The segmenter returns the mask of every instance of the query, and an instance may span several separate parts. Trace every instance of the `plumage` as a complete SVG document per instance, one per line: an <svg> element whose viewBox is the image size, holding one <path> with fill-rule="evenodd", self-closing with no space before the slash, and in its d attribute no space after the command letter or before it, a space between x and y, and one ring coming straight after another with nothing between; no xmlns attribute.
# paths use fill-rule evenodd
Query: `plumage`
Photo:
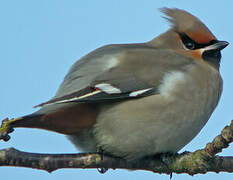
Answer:
<svg viewBox="0 0 233 180"><path fill-rule="evenodd" d="M140 90L151 88L151 93L147 92L146 95L151 95L152 93L156 93L156 90L160 84L165 71L166 72L173 70L179 70L184 71L186 66L190 64L194 63L193 60L185 58L179 54L175 54L169 50L160 50L151 48L147 48L143 46L139 45L137 49L128 45L128 48L123 50L119 49L118 53L119 57L118 59L119 63L117 68L111 69L104 71L96 77L92 77L92 82L88 83L84 86L85 88L75 92L77 83L73 87L73 80L70 81L69 72L63 83L69 90L65 96L60 96L59 90L55 98L45 103L40 104L39 106L42 106L46 104L60 102L85 102L96 101L100 102L102 96L103 100L109 99L110 100L129 97L134 98L134 96L129 96L129 94L135 91ZM109 95L105 92L95 94L96 91L95 86L102 83L110 84L115 87L120 89L121 93L114 93ZM70 74L74 76L77 73L78 76L87 77L82 74L80 74L79 69L75 67L74 71L70 71ZM178 60L170 63L175 56ZM93 92L93 96L85 96L85 94L89 94ZM154 59L155 55L159 55L159 58ZM156 60L157 66L152 66ZM89 72L91 77L95 72ZM147 73L144 73L144 69L147 69ZM98 53L98 49L96 52L94 51L93 53ZM138 63L133 64L135 60ZM86 61L85 58L80 60ZM89 66L87 61L86 66ZM92 61L88 61L91 63L94 63ZM104 62L107 59L103 59ZM101 61L98 61L96 65ZM63 86L59 87L63 89ZM75 89L69 88L71 87L75 88ZM91 69L94 71L96 69ZM82 98L83 95L85 98ZM91 52L90 56L92 56Z"/></svg>
<svg viewBox="0 0 233 180"><path fill-rule="evenodd" d="M196 42L201 43L208 43L212 40L216 39L214 35L211 32L198 18L187 12L183 10L177 9L162 8L161 11L168 17L165 17L171 24L174 31L187 34L190 38L195 40Z"/></svg>
<svg viewBox="0 0 233 180"><path fill-rule="evenodd" d="M164 8L160 10L166 15L166 19L172 24L169 30L148 42L133 44L113 44L101 47L83 57L72 66L54 97L50 100L37 106L41 108L33 114L23 117L11 125L15 127L29 127L45 129L65 134L78 148L88 152L102 149L104 153L108 153L128 160L132 160L159 153L168 152L176 153L195 137L208 120L218 103L222 90L222 79L219 73L221 55L220 51L229 44L224 41L218 41L206 26L197 18L184 10Z"/></svg>

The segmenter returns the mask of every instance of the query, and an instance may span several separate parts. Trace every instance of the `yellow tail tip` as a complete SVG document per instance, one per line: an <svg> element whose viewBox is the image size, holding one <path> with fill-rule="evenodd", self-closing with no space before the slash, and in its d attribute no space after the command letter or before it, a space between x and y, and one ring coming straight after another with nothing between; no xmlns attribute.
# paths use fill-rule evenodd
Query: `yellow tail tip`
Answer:
<svg viewBox="0 0 233 180"><path fill-rule="evenodd" d="M0 140L3 139L4 141L8 141L10 138L10 136L8 134L14 131L13 127L10 125L14 122L22 119L22 117L18 117L20 118L15 118L14 120L14 118L10 120L8 119L10 118L6 118L2 120L2 123L0 129Z"/></svg>

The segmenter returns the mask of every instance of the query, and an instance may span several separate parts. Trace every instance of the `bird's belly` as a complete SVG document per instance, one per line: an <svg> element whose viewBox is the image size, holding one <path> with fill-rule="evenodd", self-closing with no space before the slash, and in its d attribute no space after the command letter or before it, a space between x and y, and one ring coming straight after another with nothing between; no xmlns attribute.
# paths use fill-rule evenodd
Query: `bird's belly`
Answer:
<svg viewBox="0 0 233 180"><path fill-rule="evenodd" d="M190 141L195 137L208 120L215 107L216 107L221 89L218 82L213 83L215 87L207 83L205 87L200 88L194 81L185 81L177 84L180 87L173 87L177 90L170 92L170 97L164 96L160 94L138 99L125 101L117 104L106 106L104 107L98 117L94 130L95 137L98 145L105 151L114 155L127 158L128 159L134 159L153 154L164 152L176 152L186 145Z"/></svg>

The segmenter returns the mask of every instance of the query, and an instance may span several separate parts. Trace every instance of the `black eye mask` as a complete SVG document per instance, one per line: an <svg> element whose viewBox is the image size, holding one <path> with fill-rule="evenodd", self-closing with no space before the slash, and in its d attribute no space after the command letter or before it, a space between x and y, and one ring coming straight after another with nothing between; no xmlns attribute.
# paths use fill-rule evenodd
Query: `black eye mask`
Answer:
<svg viewBox="0 0 233 180"><path fill-rule="evenodd" d="M206 47L207 46L211 45L217 42L217 40L212 40L208 43L201 43L203 44L198 43L193 40L188 36L184 33L178 33L182 41L186 48L190 50L194 50Z"/></svg>

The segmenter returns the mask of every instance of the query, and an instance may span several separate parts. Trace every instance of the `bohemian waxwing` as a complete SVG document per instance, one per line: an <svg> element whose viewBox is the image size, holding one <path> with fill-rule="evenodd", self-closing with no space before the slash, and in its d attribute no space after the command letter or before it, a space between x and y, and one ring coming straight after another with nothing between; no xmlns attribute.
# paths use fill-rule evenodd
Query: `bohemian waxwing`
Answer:
<svg viewBox="0 0 233 180"><path fill-rule="evenodd" d="M225 41L219 41L200 20L184 10L163 8L162 12L166 15L166 19L171 23L171 29L146 43L108 45L98 48L80 59L70 69L54 98L37 106L42 108L35 113L15 119L10 122L10 127L22 127L41 128L65 134L78 148L86 152L95 152L99 149L106 153L127 159L132 160L159 153L168 152L173 153L178 151L193 139L207 122L219 101L222 89L222 81L219 70L221 55L220 51L229 44Z"/></svg>

